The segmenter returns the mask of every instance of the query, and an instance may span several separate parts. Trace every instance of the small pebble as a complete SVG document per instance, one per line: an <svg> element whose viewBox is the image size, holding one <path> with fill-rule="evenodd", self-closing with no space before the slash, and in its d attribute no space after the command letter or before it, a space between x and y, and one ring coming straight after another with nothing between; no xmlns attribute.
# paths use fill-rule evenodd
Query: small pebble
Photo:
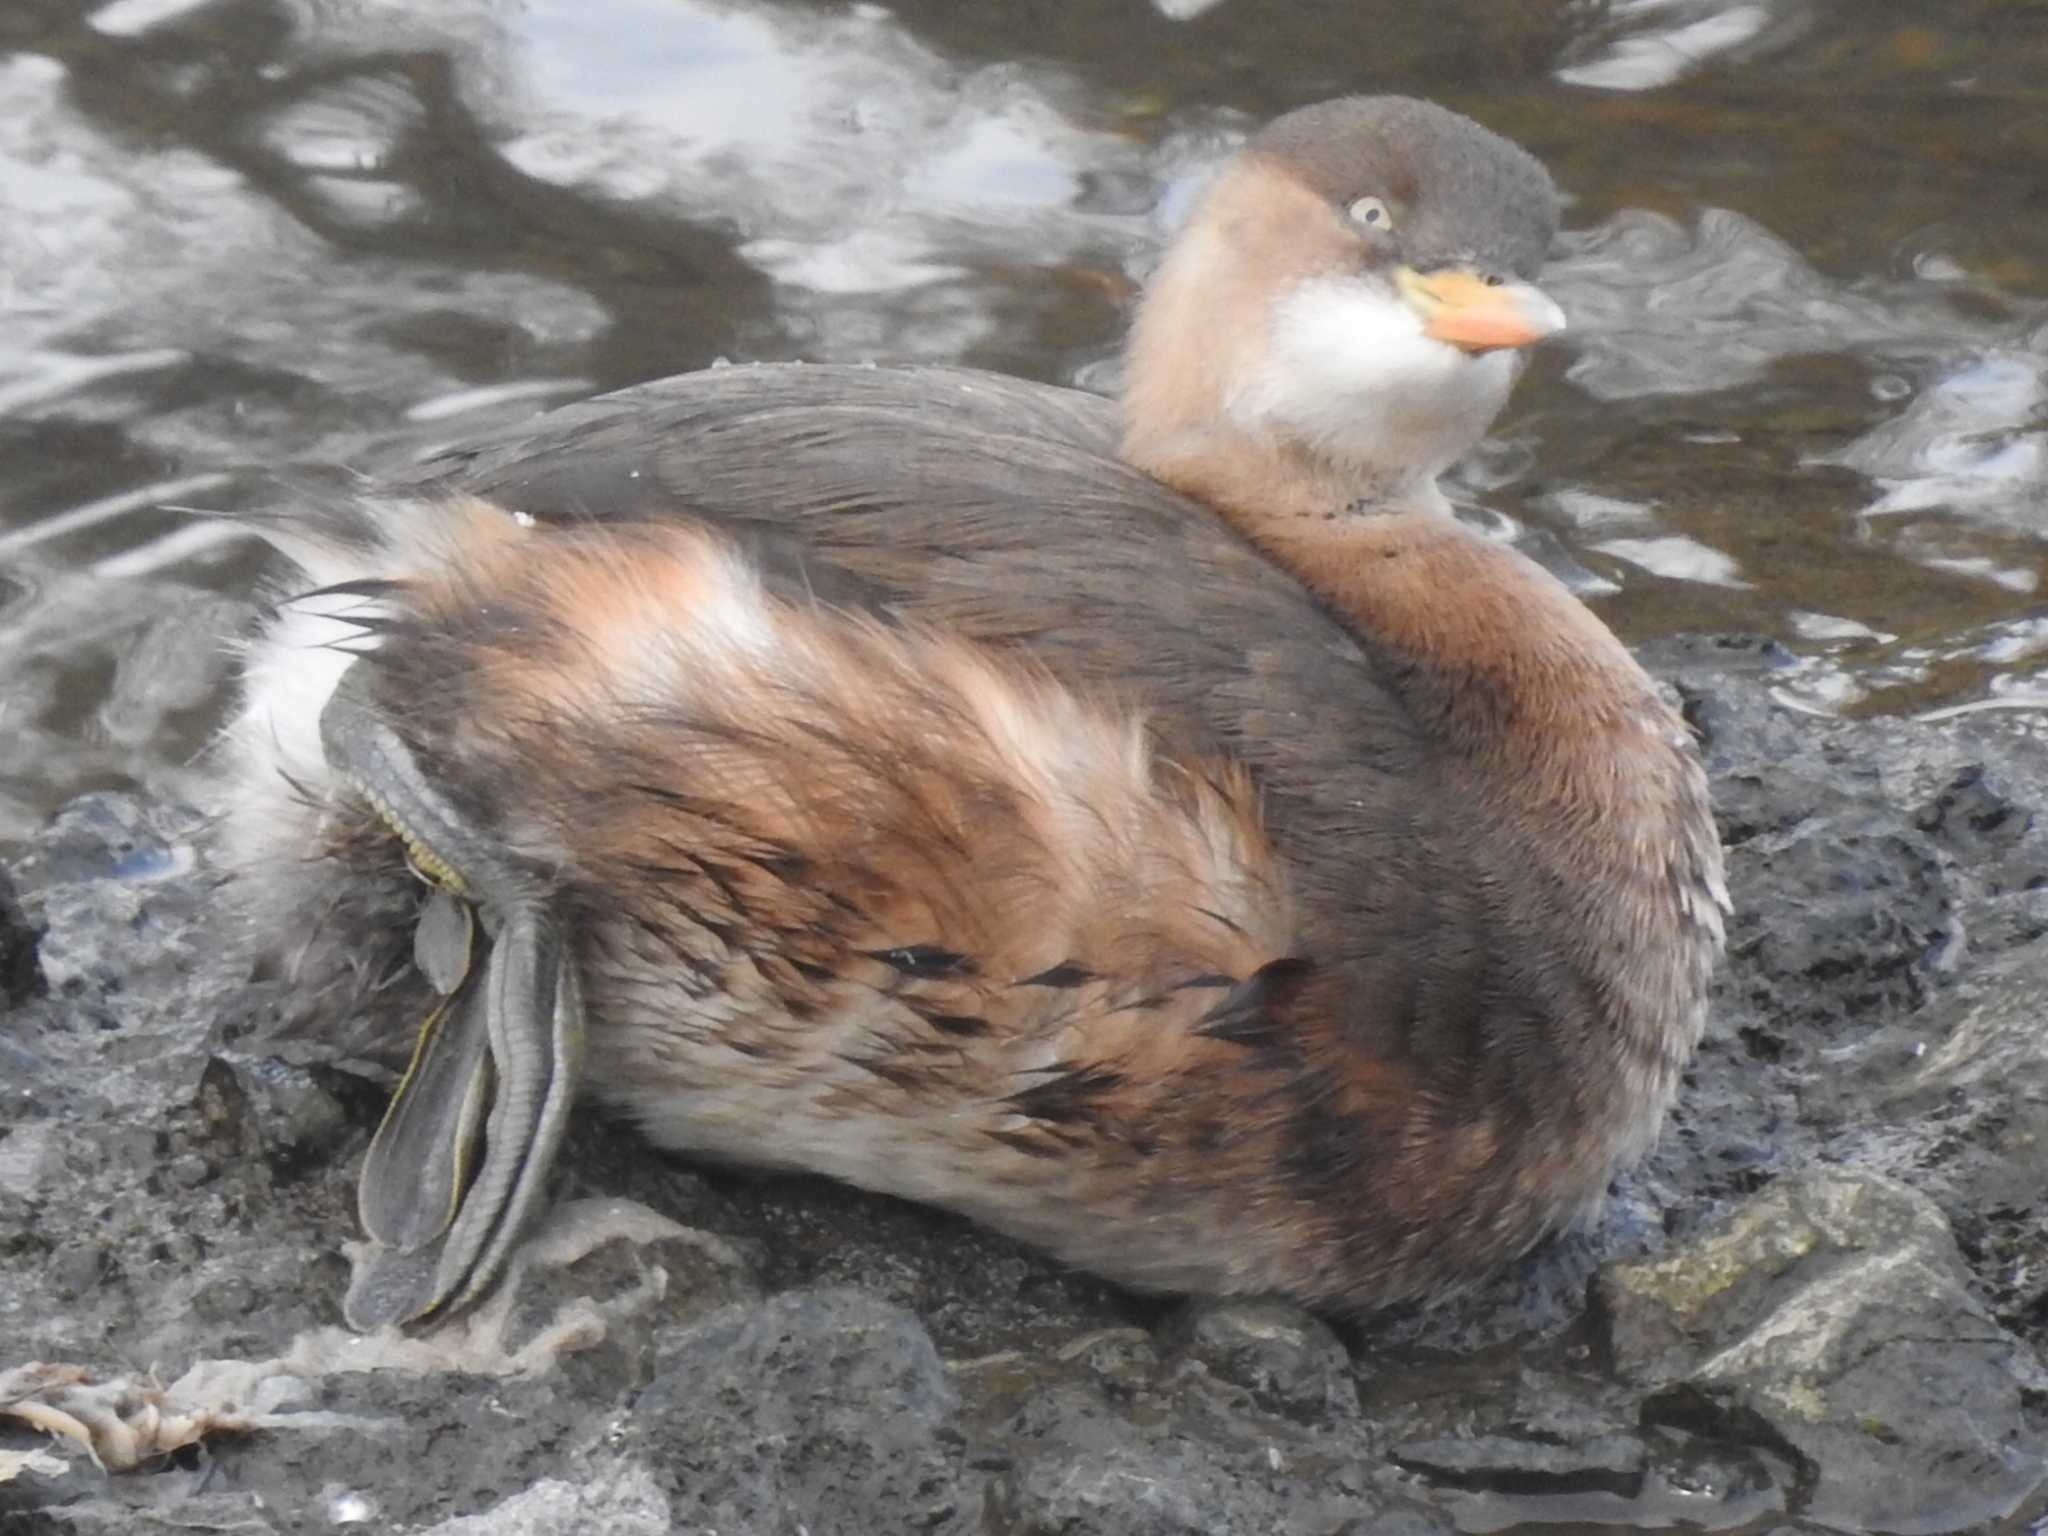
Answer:
<svg viewBox="0 0 2048 1536"><path fill-rule="evenodd" d="M66 1243L55 1249L47 1262L47 1269L53 1287L65 1300L77 1300L96 1288L105 1277L107 1266L105 1253L96 1245L86 1242Z"/></svg>

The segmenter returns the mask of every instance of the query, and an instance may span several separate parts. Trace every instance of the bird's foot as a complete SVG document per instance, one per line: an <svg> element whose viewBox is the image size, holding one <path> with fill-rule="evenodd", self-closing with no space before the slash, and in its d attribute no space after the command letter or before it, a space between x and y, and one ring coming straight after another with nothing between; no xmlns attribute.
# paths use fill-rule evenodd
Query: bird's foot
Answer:
<svg viewBox="0 0 2048 1536"><path fill-rule="evenodd" d="M541 1206L545 1181L564 1132L580 1071L585 1022L580 985L557 914L538 881L480 832L446 796L370 695L374 664L358 663L346 675L322 714L321 733L327 760L400 837L414 866L437 888L423 906L415 936L415 961L441 997L421 1028L415 1053L368 1151L359 1181L359 1216L377 1248L356 1276L343 1306L350 1325L365 1330L455 1311L486 1294L501 1276L522 1230Z"/></svg>

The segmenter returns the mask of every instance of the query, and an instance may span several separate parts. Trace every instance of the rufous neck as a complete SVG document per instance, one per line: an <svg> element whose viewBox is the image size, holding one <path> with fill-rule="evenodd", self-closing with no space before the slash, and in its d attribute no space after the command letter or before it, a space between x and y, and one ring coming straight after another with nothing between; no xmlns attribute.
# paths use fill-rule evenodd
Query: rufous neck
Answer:
<svg viewBox="0 0 2048 1536"><path fill-rule="evenodd" d="M1129 463L1190 498L1211 507L1263 548L1268 534L1290 527L1311 537L1333 537L1336 527L1353 521L1361 509L1419 510L1449 517L1449 505L1432 474L1418 469L1340 465L1289 442L1251 434L1225 418L1188 423L1168 435L1134 423L1127 426L1122 455Z"/></svg>
<svg viewBox="0 0 2048 1536"><path fill-rule="evenodd" d="M1327 522L1282 519L1238 525L1273 560L1305 585L1360 639L1383 686L1398 698L1431 748L1440 789L1466 822L1492 829L1480 842L1510 854L1488 877L1518 888L1523 902L1555 901L1568 911L1560 924L1610 1026L1621 1031L1646 1093L1660 1103L1698 1032L1705 975L1719 941L1726 892L1705 780L1684 723L1615 636L1557 580L1510 547L1485 539L1442 512L1392 511ZM1597 1034L1584 1036L1592 1082L1615 1058Z"/></svg>
<svg viewBox="0 0 2048 1536"><path fill-rule="evenodd" d="M1441 746L1468 760L1496 762L1571 755L1586 746L1588 731L1606 732L1647 712L1665 713L1648 678L1613 633L1557 580L1518 552L1471 531L1446 511L1412 507L1334 516L1221 509L1237 529L1318 598L1385 666L1385 675Z"/></svg>

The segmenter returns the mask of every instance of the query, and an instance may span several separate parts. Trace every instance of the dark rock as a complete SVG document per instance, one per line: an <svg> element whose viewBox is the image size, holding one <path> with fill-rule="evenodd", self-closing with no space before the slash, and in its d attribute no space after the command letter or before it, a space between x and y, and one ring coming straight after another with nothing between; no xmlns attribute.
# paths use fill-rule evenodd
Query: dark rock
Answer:
<svg viewBox="0 0 2048 1536"><path fill-rule="evenodd" d="M1640 1490L1647 1457L1643 1443L1634 1435L1605 1435L1577 1444L1553 1444L1539 1440L1500 1436L1483 1436L1403 1442L1389 1453L1397 1464L1440 1484L1507 1492L1538 1493L1600 1491L1632 1496Z"/></svg>
<svg viewBox="0 0 2048 1536"><path fill-rule="evenodd" d="M1975 763L1960 771L1918 810L1914 824L1961 858L1975 860L2009 855L2023 843L2036 820L2029 809L2013 799L2003 781Z"/></svg>
<svg viewBox="0 0 2048 1536"><path fill-rule="evenodd" d="M1411 1531L1417 1536L1448 1536L1453 1526L1375 1483L1358 1441L1348 1455L1323 1442L1303 1440L1280 1422L1266 1427L1202 1411L1188 1401L1162 1415L1127 1413L1096 1389L1076 1383L1037 1393L999 1434L1010 1464L990 1490L980 1529L998 1536L1263 1536L1272 1532Z"/></svg>
<svg viewBox="0 0 2048 1536"><path fill-rule="evenodd" d="M89 1242L75 1241L64 1244L52 1252L47 1263L47 1272L54 1295L68 1301L74 1301L84 1297L102 1283L108 1272L108 1256L96 1245Z"/></svg>
<svg viewBox="0 0 2048 1536"><path fill-rule="evenodd" d="M1798 1478L1786 1464L1751 1449L1650 1429L1555 1438L1524 1422L1506 1431L1401 1442L1390 1453L1395 1464L1427 1481L1431 1498L1455 1512L1462 1530L1495 1530L1507 1525L1661 1529L1673 1527L1718 1530L1749 1529L1784 1514ZM1789 1528L1772 1526L1773 1536L1789 1536Z"/></svg>
<svg viewBox="0 0 2048 1536"><path fill-rule="evenodd" d="M1800 1466L1806 1513L1844 1530L1948 1531L2007 1517L2048 1478L2048 1437L2029 1409L2048 1388L2048 1371L1969 1294L1947 1224L1932 1200L1887 1178L1825 1170L1780 1180L1692 1242L1655 1261L1611 1266L1598 1281L1606 1348L1618 1373L1658 1389L1645 1403L1645 1419L1710 1437L1785 1453Z"/></svg>
<svg viewBox="0 0 2048 1536"><path fill-rule="evenodd" d="M351 1075L328 1067L292 1063L275 1056L261 1056L230 1064L216 1056L206 1071L226 1071L229 1081L219 1085L218 1110L208 1117L222 1139L245 1157L263 1157L274 1177L285 1181L331 1160L381 1115L385 1095ZM363 1103L351 1103L350 1090L360 1083Z"/></svg>
<svg viewBox="0 0 2048 1536"><path fill-rule="evenodd" d="M1246 1389L1261 1407L1309 1422L1351 1417L1357 1413L1357 1386L1351 1374L1350 1357L1329 1327L1292 1304L1269 1300L1226 1300L1192 1305L1185 1323L1186 1357L1201 1363L1214 1377Z"/></svg>
<svg viewBox="0 0 2048 1536"><path fill-rule="evenodd" d="M1749 1450L1662 1431L1640 1423L1640 1394L1580 1369L1568 1371L1511 1362L1505 1370L1490 1373L1461 1366L1458 1390L1426 1396L1416 1407L1377 1413L1390 1433L1389 1461L1427 1488L1431 1503L1454 1513L1461 1530L1491 1530L1524 1522L1534 1525L1574 1522L1659 1528L1679 1523L1731 1530L1784 1511L1798 1482L1790 1466ZM1370 1406L1408 1396L1380 1385Z"/></svg>
<svg viewBox="0 0 2048 1536"><path fill-rule="evenodd" d="M40 967L51 991L87 1004L83 1013L110 1027L128 1029L157 1022L168 1007L176 1006L197 964L198 915L206 900L196 844L202 821L194 811L150 803L134 795L98 794L81 797L59 813L46 832L13 867L13 878L25 912L44 929L39 949Z"/></svg>
<svg viewBox="0 0 2048 1536"><path fill-rule="evenodd" d="M1742 816L1746 800L1755 799L1744 842L1756 844L1732 863L1731 891L1737 907L1729 942L1747 970L1781 986L1805 984L1800 1000L1805 1018L1828 1037L1880 1013L1918 1005L1928 993L1927 967L1948 931L1953 897L1943 864L1922 838L1911 834L1909 818L1873 797L1820 784L1809 795L1787 796L1784 780L1762 769L1728 784L1735 793L1720 794L1729 815ZM1797 888L1810 917L1796 925L1777 920L1775 892ZM1781 824L1772 819L1795 807L1796 818Z"/></svg>
<svg viewBox="0 0 2048 1536"><path fill-rule="evenodd" d="M40 931L32 925L21 907L11 879L4 869L0 869L0 1010L22 1003L44 990L44 982L38 958Z"/></svg>
<svg viewBox="0 0 2048 1536"><path fill-rule="evenodd" d="M614 1536L664 1536L679 1529L669 1517L668 1505L653 1477L642 1467L626 1464L605 1468L584 1481L572 1482L547 1477L485 1512L445 1520L423 1531L420 1536Z"/></svg>
<svg viewBox="0 0 2048 1536"><path fill-rule="evenodd" d="M438 1371L405 1368L403 1347L388 1343L361 1342L351 1351L361 1362L324 1373L309 1408L340 1417L350 1426L325 1430L272 1429L261 1436L218 1440L212 1445L213 1483L256 1496L261 1513L249 1512L242 1527L288 1531L350 1529L413 1531L460 1516L480 1516L487 1522L509 1503L515 1517L572 1507L576 1501L543 1494L528 1505L516 1502L546 1481L586 1487L589 1508L603 1508L603 1484L617 1481L623 1511L648 1508L647 1487L601 1445L609 1423L583 1391L565 1390L551 1375L476 1375L461 1369L467 1353L458 1344Z"/></svg>
<svg viewBox="0 0 2048 1536"><path fill-rule="evenodd" d="M260 1154L261 1140L248 1094L230 1063L217 1055L209 1057L201 1070L200 1079L194 1095L194 1105L205 1133L209 1140L231 1155L246 1156Z"/></svg>
<svg viewBox="0 0 2048 1536"><path fill-rule="evenodd" d="M2040 998L2048 997L2048 944L1995 952L1971 968L1935 1005L1875 1030L1840 1055L1834 1072L1811 1089L1814 1110L1855 1129L1854 1145L1865 1164L1915 1181L1937 1200L1962 1235L1990 1220L2033 1235L2032 1252L2048 1256L2048 1235L2041 1232L2042 1148L2048 1147L2048 1056L2042 1049ZM2018 1300L2023 1295L2000 1283L2000 1299Z"/></svg>
<svg viewBox="0 0 2048 1536"><path fill-rule="evenodd" d="M805 1527L816 1536L871 1531L884 1510L891 1528L906 1530L964 1529L969 1521L957 1472L963 1440L955 1424L959 1398L929 1336L914 1316L855 1291L791 1291L760 1304L729 1307L656 1340L651 1382L635 1403L623 1446L655 1471L685 1527L762 1531Z"/></svg>
<svg viewBox="0 0 2048 1536"><path fill-rule="evenodd" d="M235 1276L226 1276L195 1289L191 1303L199 1316L211 1321L221 1322L243 1317L256 1310L260 1303L257 1292L246 1280Z"/></svg>
<svg viewBox="0 0 2048 1536"><path fill-rule="evenodd" d="M1160 1341L1143 1328L1129 1327L1098 1330L1060 1347L1057 1359L1086 1371L1105 1392L1122 1401L1136 1401L1156 1391L1166 1373Z"/></svg>

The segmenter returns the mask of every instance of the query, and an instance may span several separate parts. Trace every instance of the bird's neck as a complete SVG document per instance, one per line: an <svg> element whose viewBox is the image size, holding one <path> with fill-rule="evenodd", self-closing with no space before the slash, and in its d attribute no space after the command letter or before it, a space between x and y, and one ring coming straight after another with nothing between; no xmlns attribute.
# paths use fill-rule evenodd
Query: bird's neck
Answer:
<svg viewBox="0 0 2048 1536"><path fill-rule="evenodd" d="M1440 507L1412 505L1337 512L1213 503L1244 536L1318 598L1381 662L1387 679L1440 745L1459 757L1490 761L1574 758L1624 718L1667 714L1650 681L1614 634L1557 580L1518 552L1469 530Z"/></svg>
<svg viewBox="0 0 2048 1536"><path fill-rule="evenodd" d="M1339 464L1294 443L1254 436L1223 420L1183 421L1173 433L1138 427L1135 413L1123 449L1134 466L1216 512L1262 553L1301 584L1381 662L1387 681L1447 749L1489 755L1541 753L1548 742L1570 744L1590 717L1610 712L1620 699L1635 705L1650 693L1649 681L1610 631L1550 575L1513 549L1487 540L1457 522L1431 474Z"/></svg>
<svg viewBox="0 0 2048 1536"><path fill-rule="evenodd" d="M1424 511L1448 517L1449 507L1434 474L1426 466L1344 462L1283 439L1250 433L1219 416L1187 422L1173 431L1127 429L1122 450L1126 461L1183 494L1215 509L1255 543L1278 557L1269 540L1277 538L1338 536L1341 528L1355 522L1360 508Z"/></svg>
<svg viewBox="0 0 2048 1536"><path fill-rule="evenodd" d="M1516 550L1474 532L1452 516L1433 480L1367 484L1358 475L1284 446L1248 442L1225 427L1190 431L1137 457L1137 466L1212 509L1307 591L1360 641L1383 684L1398 697L1433 746L1440 764L1497 815L1530 828L1552 825L1585 833L1582 857L1597 863L1624 844L1603 841L1603 830L1629 819L1646 783L1654 781L1664 816L1694 817L1687 731L1616 636L1556 579Z"/></svg>
<svg viewBox="0 0 2048 1536"><path fill-rule="evenodd" d="M1300 501L1306 481L1275 500L1253 501L1254 487L1234 482L1207 499L1245 537L1304 587L1359 640L1378 679L1401 703L1432 750L1442 788L1467 821L1494 827L1493 846L1518 850L1513 868L1494 875L1550 894L1570 907L1579 960L1604 990L1610 1022L1630 1041L1629 1059L1665 1094L1675 1062L1697 1035L1704 970L1718 945L1726 894L1706 784L1687 726L1613 633L1557 580L1514 549L1472 532L1444 510L1413 507L1337 512Z"/></svg>

